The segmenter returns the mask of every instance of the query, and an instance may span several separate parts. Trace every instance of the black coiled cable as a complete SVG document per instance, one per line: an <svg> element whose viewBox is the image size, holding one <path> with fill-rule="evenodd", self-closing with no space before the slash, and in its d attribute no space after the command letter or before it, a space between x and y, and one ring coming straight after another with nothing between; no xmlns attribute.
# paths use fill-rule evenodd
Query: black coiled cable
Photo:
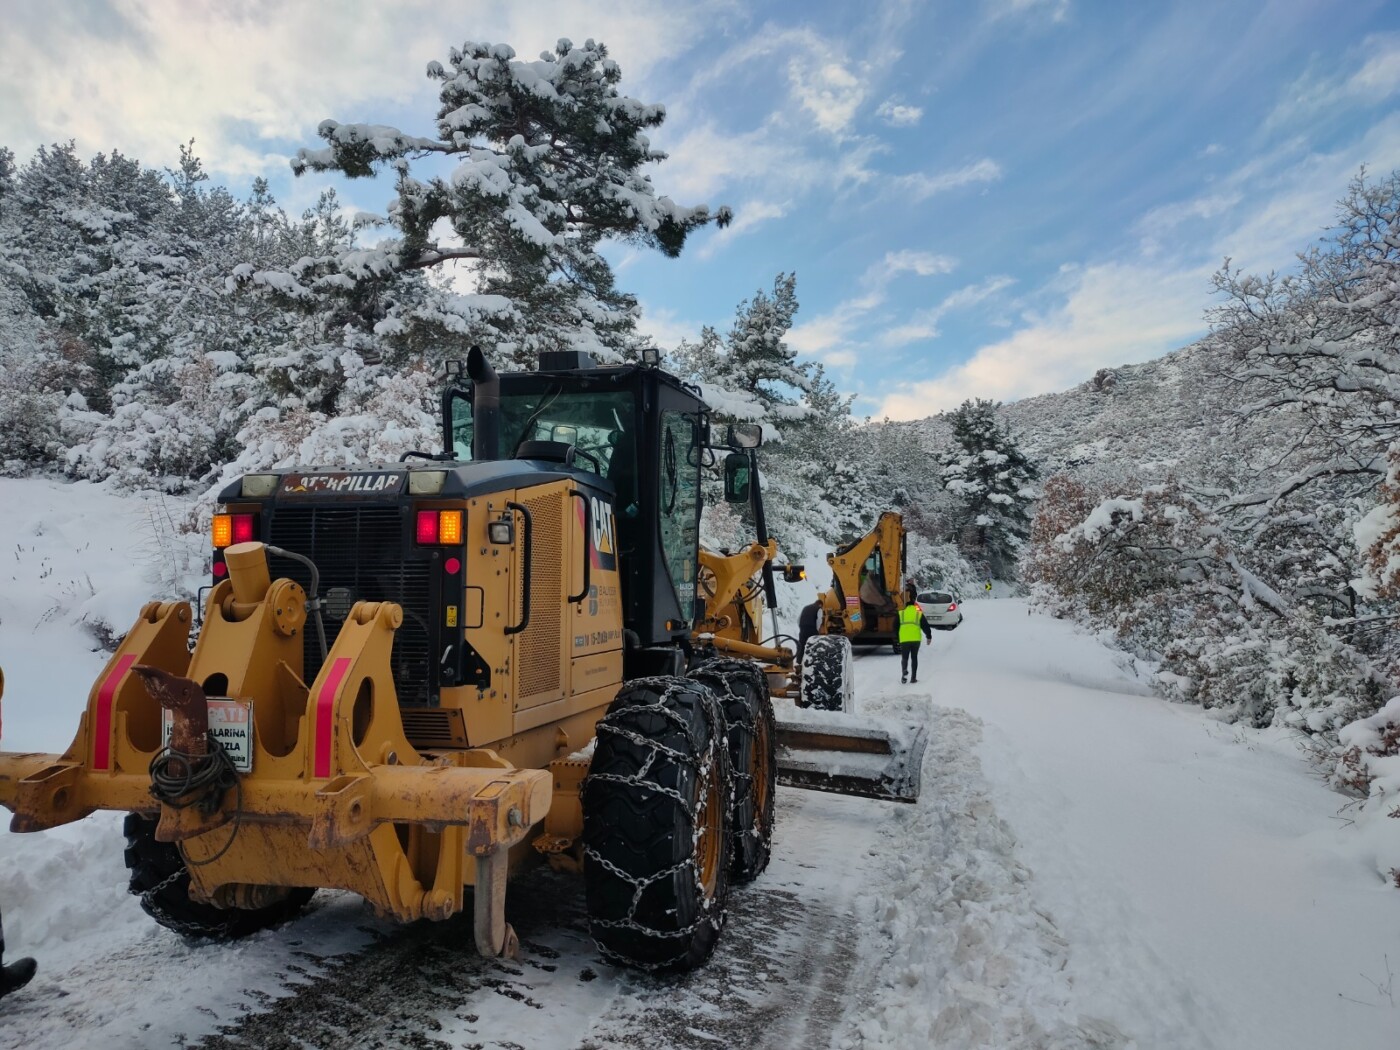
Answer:
<svg viewBox="0 0 1400 1050"><path fill-rule="evenodd" d="M203 755L189 755L168 746L160 749L149 764L150 794L160 802L178 810L197 805L203 815L208 816L217 811L225 793L232 787L236 790L233 822L229 839L217 853L202 861L186 860L187 866L202 866L217 860L227 852L237 835L241 813L241 783L231 757L221 742L212 733L208 735L208 752ZM183 773L173 771L177 763L183 767Z"/></svg>

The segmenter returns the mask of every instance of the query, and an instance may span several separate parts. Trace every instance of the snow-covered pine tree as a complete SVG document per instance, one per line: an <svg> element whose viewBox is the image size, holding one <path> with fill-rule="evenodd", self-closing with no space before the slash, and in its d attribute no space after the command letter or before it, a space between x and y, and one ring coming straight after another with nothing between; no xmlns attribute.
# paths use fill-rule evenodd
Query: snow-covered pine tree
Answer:
<svg viewBox="0 0 1400 1050"><path fill-rule="evenodd" d="M943 488L957 497L963 506L955 524L960 547L969 558L984 565L995 579L1014 579L1016 562L1029 529L1030 509L1036 495L1032 486L1038 475L1037 469L1020 450L1007 427L997 419L995 402L980 399L966 401L951 414L954 448L944 456L942 471Z"/></svg>
<svg viewBox="0 0 1400 1050"><path fill-rule="evenodd" d="M279 272L240 267L237 281L260 286L318 312L335 300L359 358L372 343L388 361L407 341L418 346L479 343L504 364L531 368L540 350L577 348L613 361L634 351L636 300L616 287L612 269L597 249L608 239L643 244L672 257L680 252L690 232L711 222L728 223L729 210L681 206L658 193L643 168L666 157L651 146L646 132L664 122L665 108L620 95L621 70L601 43L560 41L536 61L518 60L510 46L472 42L450 51L447 65L430 62L427 75L441 85L435 137L417 136L384 125L323 122L318 130L327 147L298 151L293 171L335 171L358 178L388 167L397 174L396 196L385 215L355 220L383 235L373 246L341 245ZM465 263L475 294L431 293L413 276L450 262ZM441 338L413 338L425 328ZM440 175L443 159L455 167Z"/></svg>

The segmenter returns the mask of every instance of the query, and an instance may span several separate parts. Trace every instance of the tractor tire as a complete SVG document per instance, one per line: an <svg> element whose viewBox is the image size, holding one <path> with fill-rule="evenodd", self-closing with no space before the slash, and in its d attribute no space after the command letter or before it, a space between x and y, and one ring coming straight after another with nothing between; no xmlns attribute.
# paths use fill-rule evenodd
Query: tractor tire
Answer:
<svg viewBox="0 0 1400 1050"><path fill-rule="evenodd" d="M295 917L315 893L311 888L289 888L285 897L274 904L255 909L223 908L192 900L189 895L190 877L183 858L177 846L155 840L156 819L133 813L126 815L123 828L126 839L124 858L130 876L128 890L141 898L142 908L161 925L192 939L235 940L288 921Z"/></svg>
<svg viewBox="0 0 1400 1050"><path fill-rule="evenodd" d="M854 710L853 659L850 639L841 635L828 634L809 638L803 654L799 706L822 710L849 711Z"/></svg>
<svg viewBox="0 0 1400 1050"><path fill-rule="evenodd" d="M725 921L731 855L728 810L731 788L728 753L724 741L724 718L715 695L701 683L668 675L634 680L624 685L596 727L596 743L589 773L582 786L584 875L587 912L594 941L609 961L654 972L684 972L704 964L712 954Z"/></svg>
<svg viewBox="0 0 1400 1050"><path fill-rule="evenodd" d="M752 660L722 659L708 662L689 676L710 688L719 701L724 718L733 787L730 818L733 853L730 878L737 884L753 880L767 867L771 853L776 785L776 725L766 674Z"/></svg>

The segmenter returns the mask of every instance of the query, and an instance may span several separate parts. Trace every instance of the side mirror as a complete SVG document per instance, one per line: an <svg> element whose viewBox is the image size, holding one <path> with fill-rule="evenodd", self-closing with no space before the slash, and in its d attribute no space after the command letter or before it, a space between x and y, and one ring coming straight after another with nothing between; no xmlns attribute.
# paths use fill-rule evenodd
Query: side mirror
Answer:
<svg viewBox="0 0 1400 1050"><path fill-rule="evenodd" d="M752 468L749 455L746 453L734 452L724 458L724 498L727 503L745 504L749 503L752 478Z"/></svg>
<svg viewBox="0 0 1400 1050"><path fill-rule="evenodd" d="M578 435L578 428L573 426L562 424L557 424L551 427L551 440L571 445L577 445Z"/></svg>
<svg viewBox="0 0 1400 1050"><path fill-rule="evenodd" d="M788 583L794 583L799 582L807 578L804 565L790 563L782 567L784 581Z"/></svg>
<svg viewBox="0 0 1400 1050"><path fill-rule="evenodd" d="M747 423L729 424L726 443L733 448L749 449L761 447L763 434L761 424Z"/></svg>

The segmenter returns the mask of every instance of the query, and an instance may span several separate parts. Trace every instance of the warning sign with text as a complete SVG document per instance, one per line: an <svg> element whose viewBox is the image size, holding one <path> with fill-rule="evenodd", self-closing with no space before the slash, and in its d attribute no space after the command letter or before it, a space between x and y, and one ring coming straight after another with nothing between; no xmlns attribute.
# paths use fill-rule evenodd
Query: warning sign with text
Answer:
<svg viewBox="0 0 1400 1050"><path fill-rule="evenodd" d="M240 772L251 772L253 749L253 723L251 715L251 701L243 701L221 698L212 698L207 701L210 734L221 743L231 759L235 769ZM167 709L163 714L163 744L169 746L174 717Z"/></svg>

